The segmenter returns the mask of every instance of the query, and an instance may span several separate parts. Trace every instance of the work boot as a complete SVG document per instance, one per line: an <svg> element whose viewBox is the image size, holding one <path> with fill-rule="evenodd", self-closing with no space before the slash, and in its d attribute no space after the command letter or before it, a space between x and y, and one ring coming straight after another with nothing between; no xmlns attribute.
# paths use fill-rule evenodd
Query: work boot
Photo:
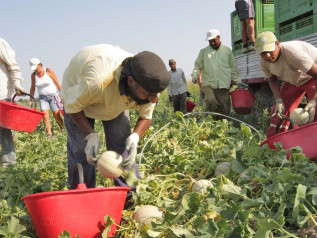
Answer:
<svg viewBox="0 0 317 238"><path fill-rule="evenodd" d="M255 51L255 47L254 42L251 42L249 47L249 51Z"/></svg>
<svg viewBox="0 0 317 238"><path fill-rule="evenodd" d="M243 45L242 54L244 54L248 52L248 48L247 45Z"/></svg>

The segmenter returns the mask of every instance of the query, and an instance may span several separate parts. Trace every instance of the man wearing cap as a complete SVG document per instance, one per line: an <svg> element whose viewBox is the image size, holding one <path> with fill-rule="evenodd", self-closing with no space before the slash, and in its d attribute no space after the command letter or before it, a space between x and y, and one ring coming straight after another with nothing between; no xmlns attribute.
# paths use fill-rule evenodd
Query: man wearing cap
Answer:
<svg viewBox="0 0 317 238"><path fill-rule="evenodd" d="M290 41L280 43L272 32L267 31L258 35L255 45L257 53L261 55L261 67L266 76L269 80L269 84L275 98L275 105L272 106L270 126L266 134L267 138L270 137L276 133L276 126L283 116L289 117L292 110L297 108L303 96L306 94L309 101L304 110L309 113L309 123L317 120L315 113L317 94L317 90L316 86L317 80L317 49L312 45L303 41ZM287 129L289 122L283 122L281 131ZM282 87L279 80L283 81Z"/></svg>
<svg viewBox="0 0 317 238"><path fill-rule="evenodd" d="M22 80L20 68L17 63L15 57L15 52L10 46L4 39L0 38L0 100L3 101L10 102L14 94L21 96L25 91L21 86ZM0 133L1 155L1 159L2 167L9 167L13 165L16 161L16 157L13 139L13 136L11 130L0 126ZM14 118L11 119L14 120Z"/></svg>
<svg viewBox="0 0 317 238"><path fill-rule="evenodd" d="M64 73L61 94L64 101L65 113L64 121L68 134L67 146L68 154L68 169L69 181L71 188L77 188L78 178L75 180L73 173L77 163L82 163L84 171L84 179L88 188L94 187L96 182L95 171L95 166L99 151L100 145L99 135L94 130L94 120L101 120L104 128L107 150L111 150L123 155L123 168L133 168L139 178L139 174L135 161L138 142L150 125L153 111L158 98L158 94L166 88L170 82L170 76L163 62L156 54L146 51L133 55L117 47L105 44L85 47L72 58ZM131 135L128 109L137 109L139 116L133 131ZM116 186L127 186L124 179L120 177L114 180Z"/></svg>
<svg viewBox="0 0 317 238"><path fill-rule="evenodd" d="M202 89L206 99L206 111L215 112L225 114L229 114L230 110L230 100L229 91L232 80L237 83L239 87L247 86L241 81L236 63L231 50L229 47L223 45L220 40L220 32L216 29L212 29L207 32L206 41L209 41L209 46L200 50L199 54L195 62L195 67L192 73L192 82L197 84L199 75L202 71Z"/></svg>
<svg viewBox="0 0 317 238"><path fill-rule="evenodd" d="M186 113L186 109L187 93L188 92L187 87L187 83L183 70L179 68L176 68L176 62L173 58L169 60L169 65L171 69L169 72L171 76L171 81L167 88L169 97L172 97L173 106L174 108L174 112L179 111L183 113Z"/></svg>

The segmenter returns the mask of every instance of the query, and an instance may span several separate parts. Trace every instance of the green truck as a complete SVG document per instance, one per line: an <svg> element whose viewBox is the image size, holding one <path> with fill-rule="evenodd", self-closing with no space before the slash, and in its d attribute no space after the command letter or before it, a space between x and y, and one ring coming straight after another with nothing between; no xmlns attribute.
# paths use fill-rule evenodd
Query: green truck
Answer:
<svg viewBox="0 0 317 238"><path fill-rule="evenodd" d="M317 47L317 0L271 0L267 2L260 0L254 0L255 16L255 34L257 35L264 31L270 31L275 32L277 39L282 42L292 40L301 40L309 42ZM236 11L231 13L231 31L232 51L239 69L241 78L247 83L252 90L256 99L254 107L260 113L262 109L271 107L273 103L272 94L268 84L268 81L260 68L260 56L254 51L244 54L242 54L241 24Z"/></svg>

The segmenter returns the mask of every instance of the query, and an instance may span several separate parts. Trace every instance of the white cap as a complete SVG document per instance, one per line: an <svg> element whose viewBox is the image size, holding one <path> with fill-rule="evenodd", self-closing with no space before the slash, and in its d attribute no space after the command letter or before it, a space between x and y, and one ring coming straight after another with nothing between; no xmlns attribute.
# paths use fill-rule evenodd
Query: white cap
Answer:
<svg viewBox="0 0 317 238"><path fill-rule="evenodd" d="M207 32L206 41L208 41L212 39L213 39L219 35L220 35L219 31L216 29L212 29Z"/></svg>
<svg viewBox="0 0 317 238"><path fill-rule="evenodd" d="M41 63L39 59L37 58L31 58L30 61L30 68L33 72L37 67L39 63L40 64Z"/></svg>

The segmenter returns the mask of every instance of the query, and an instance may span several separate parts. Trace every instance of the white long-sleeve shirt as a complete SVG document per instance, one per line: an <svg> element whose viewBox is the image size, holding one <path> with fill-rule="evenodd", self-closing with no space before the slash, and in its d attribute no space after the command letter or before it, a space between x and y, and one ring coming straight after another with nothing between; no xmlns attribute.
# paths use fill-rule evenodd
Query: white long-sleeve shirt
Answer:
<svg viewBox="0 0 317 238"><path fill-rule="evenodd" d="M23 80L21 73L20 68L17 63L15 57L15 52L10 46L4 39L0 38L0 100L9 99L11 99L15 93L14 87L14 83L16 80L16 83L21 84Z"/></svg>

